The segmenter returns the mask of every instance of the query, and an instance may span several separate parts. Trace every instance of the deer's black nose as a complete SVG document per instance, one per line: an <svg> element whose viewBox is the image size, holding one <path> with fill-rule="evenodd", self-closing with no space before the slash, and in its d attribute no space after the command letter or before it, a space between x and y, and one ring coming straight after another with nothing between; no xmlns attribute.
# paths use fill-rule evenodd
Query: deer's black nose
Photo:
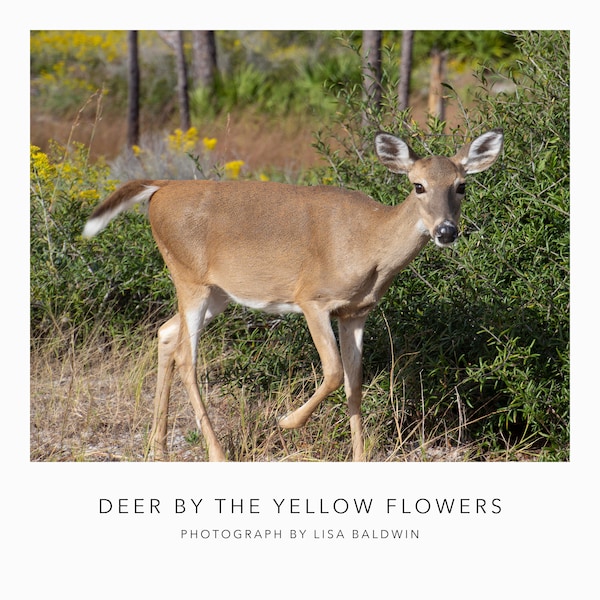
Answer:
<svg viewBox="0 0 600 600"><path fill-rule="evenodd" d="M445 221L436 227L435 232L435 240L436 244L444 246L451 244L457 239L458 235L458 229L451 221Z"/></svg>

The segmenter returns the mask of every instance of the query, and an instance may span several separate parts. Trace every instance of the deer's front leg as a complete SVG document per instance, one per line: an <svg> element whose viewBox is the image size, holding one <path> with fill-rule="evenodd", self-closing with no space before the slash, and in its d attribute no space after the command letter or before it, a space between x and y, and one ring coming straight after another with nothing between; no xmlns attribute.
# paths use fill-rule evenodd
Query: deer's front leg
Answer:
<svg viewBox="0 0 600 600"><path fill-rule="evenodd" d="M279 424L282 428L291 429L303 426L308 420L314 411L325 398L342 385L343 377L343 369L340 357L328 312L322 310L316 305L311 304L302 307L309 329L322 363L323 373L323 381L308 401L297 409L280 419Z"/></svg>
<svg viewBox="0 0 600 600"><path fill-rule="evenodd" d="M340 346L344 372L344 383L348 406L351 434L354 461L365 461L363 429L361 414L362 386L362 353L364 328L366 317L351 318L339 319L339 326Z"/></svg>

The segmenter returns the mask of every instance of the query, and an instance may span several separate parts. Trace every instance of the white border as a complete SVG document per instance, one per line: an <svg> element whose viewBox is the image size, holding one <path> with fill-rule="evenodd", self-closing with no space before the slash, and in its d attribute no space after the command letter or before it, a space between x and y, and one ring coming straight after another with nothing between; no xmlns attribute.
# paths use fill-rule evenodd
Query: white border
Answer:
<svg viewBox="0 0 600 600"><path fill-rule="evenodd" d="M525 28L570 29L572 33L572 430L573 450L570 464L405 464L343 465L323 464L219 465L193 464L42 464L29 462L28 375L28 291L27 132L29 30L82 28L81 4L55 3L27 7L30 14L2 42L5 59L4 90L6 117L3 153L9 191L4 197L5 225L3 243L5 330L3 361L6 442L2 454L4 482L1 500L3 547L8 550L7 587L57 598L157 597L201 593L251 597L396 597L419 593L420 597L481 598L567 598L580 589L597 590L593 565L598 528L594 486L598 471L593 444L598 416L595 350L588 341L597 339L595 308L595 233L589 211L596 202L592 176L596 149L587 142L595 117L593 69L595 31L579 23L572 3L569 16L547 9L547 16L514 1L481 8L480 3L453 3L449 14L436 16L399 5L366 6L349 11L346 3L329 8L322 19L323 3L221 5L222 15L206 15L205 4L143 6L123 15L124 5L111 2L87 6L94 29L209 29L324 29ZM400 543L381 540L225 542L183 541L177 536L187 518L167 509L174 498L215 498L260 499L260 514L210 516L209 527L337 529L359 527L364 521L338 515L273 515L269 503L280 497L306 499L373 498L378 504L388 498L501 498L501 515L405 516L397 520L375 512L364 524L367 530L402 526L420 529L420 539ZM162 514L98 514L98 498L160 498L166 510ZM485 9L492 15L487 25L473 18ZM274 10L285 16L272 20Z"/></svg>

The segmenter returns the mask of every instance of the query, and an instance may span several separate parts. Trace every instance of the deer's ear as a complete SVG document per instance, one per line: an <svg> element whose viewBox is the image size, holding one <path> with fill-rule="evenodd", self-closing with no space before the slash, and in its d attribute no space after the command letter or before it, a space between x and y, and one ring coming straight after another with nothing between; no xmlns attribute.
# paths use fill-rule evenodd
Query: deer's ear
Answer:
<svg viewBox="0 0 600 600"><path fill-rule="evenodd" d="M503 147L503 131L500 129L495 129L480 136L465 146L455 155L454 160L463 166L466 174L478 173L487 169L496 161Z"/></svg>
<svg viewBox="0 0 600 600"><path fill-rule="evenodd" d="M380 161L391 171L397 173L408 173L414 164L419 158L408 145L404 141L397 137L387 133L380 132L375 135L375 151Z"/></svg>

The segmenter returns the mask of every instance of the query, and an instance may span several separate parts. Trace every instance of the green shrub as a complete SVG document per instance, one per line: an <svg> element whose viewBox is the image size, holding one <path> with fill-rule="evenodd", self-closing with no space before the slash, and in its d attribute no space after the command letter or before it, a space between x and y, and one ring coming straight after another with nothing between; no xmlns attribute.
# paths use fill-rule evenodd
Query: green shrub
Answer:
<svg viewBox="0 0 600 600"><path fill-rule="evenodd" d="M109 169L105 164L89 164L87 148L77 144L71 153L55 145L49 156L35 147L31 147L31 254L31 327L33 337L55 334L57 329L75 328L83 338L96 324L105 323L109 327L130 326L155 313L164 313L172 303L173 291L161 258L153 242L146 218L139 214L124 214L119 228L111 228L102 235L85 242L81 237L82 228L93 207L115 187L109 179Z"/></svg>
<svg viewBox="0 0 600 600"><path fill-rule="evenodd" d="M79 108L88 96L98 89L102 89L126 106L126 44L125 33L121 31L92 32L84 31L33 31L30 38L31 52L31 74L32 108L37 108L53 114L67 114Z"/></svg>
<svg viewBox="0 0 600 600"><path fill-rule="evenodd" d="M200 120L210 115L224 114L236 109L249 109L259 114L267 114L271 117L280 117L292 114L326 116L333 115L337 107L331 96L324 94L324 83L334 76L346 80L351 77L356 80L360 70L356 68L358 63L346 54L320 55L313 61L286 61L281 64L265 66L247 62L236 62L227 72L219 73L212 87L196 87L191 94L190 103L193 116Z"/></svg>
<svg viewBox="0 0 600 600"><path fill-rule="evenodd" d="M394 112L394 90L387 90L388 108L381 126L407 139L418 153L452 153L466 139L495 127L504 127L505 146L502 158L489 171L470 177L463 212L463 233L453 251L441 251L430 244L397 280L368 322L365 355L367 378L389 368L392 354L411 358L399 364L408 411L414 418L406 424L407 428L426 415L432 428L443 413L447 430L466 435L459 423L469 422L466 432L484 451L535 451L550 459L567 459L569 442L569 45L568 32L521 32L514 36L524 57L518 73L498 74L482 68L481 87L476 106L463 125L449 135L440 135L443 124L432 122L430 132L419 131L408 115ZM375 130L362 130L358 118L364 108L354 88L338 92L346 103L344 138L327 130L321 131L316 146L330 163L329 175L336 183L364 191L385 203L396 204L408 193L407 181L384 170L369 150ZM486 88L487 79L497 75L513 79L517 91L495 95ZM392 347L388 344L388 325L393 339Z"/></svg>

